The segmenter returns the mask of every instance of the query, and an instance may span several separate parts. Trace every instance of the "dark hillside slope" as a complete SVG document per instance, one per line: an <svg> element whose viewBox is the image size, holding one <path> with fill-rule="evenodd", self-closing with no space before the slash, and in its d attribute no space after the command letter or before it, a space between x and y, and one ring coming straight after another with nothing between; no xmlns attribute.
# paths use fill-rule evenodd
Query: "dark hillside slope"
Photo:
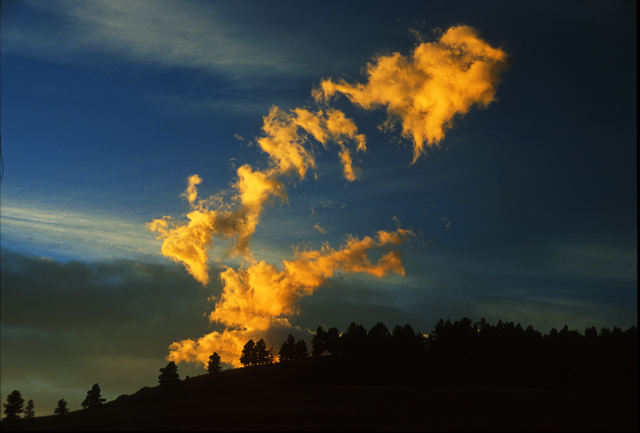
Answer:
<svg viewBox="0 0 640 433"><path fill-rule="evenodd" d="M344 357L322 357L284 363L230 370L216 375L203 375L182 381L176 389L144 388L132 395L121 397L94 410L81 410L62 416L50 416L18 421L12 424L2 423L2 430L42 431L133 430L404 430L563 430L602 431L637 430L637 401L612 395L580 394L558 390L479 386L436 386L428 384L427 375L404 374L399 371L379 371L358 369L356 364Z"/></svg>

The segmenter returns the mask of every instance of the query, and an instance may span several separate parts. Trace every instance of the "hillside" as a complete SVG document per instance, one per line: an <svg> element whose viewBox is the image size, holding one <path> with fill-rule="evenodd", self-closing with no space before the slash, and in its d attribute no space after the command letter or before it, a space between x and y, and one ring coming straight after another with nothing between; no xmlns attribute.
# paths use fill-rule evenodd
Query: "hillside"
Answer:
<svg viewBox="0 0 640 433"><path fill-rule="evenodd" d="M2 422L2 430L40 431L135 430L365 430L560 430L599 431L637 430L637 399L607 394L548 389L480 385L466 386L445 386L429 380L430 375L398 370L385 371L361 368L350 359L343 357L320 357L285 363L250 367L225 371L215 375L204 375L183 380L173 392L158 387L144 388L131 395L120 397L94 410L79 410L63 416L48 416L11 423Z"/></svg>

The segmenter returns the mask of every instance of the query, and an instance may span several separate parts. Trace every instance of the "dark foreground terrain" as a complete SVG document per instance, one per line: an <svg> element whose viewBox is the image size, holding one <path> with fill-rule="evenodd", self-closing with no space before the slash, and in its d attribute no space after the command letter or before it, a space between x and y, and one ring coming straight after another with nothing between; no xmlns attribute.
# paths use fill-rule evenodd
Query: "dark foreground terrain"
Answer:
<svg viewBox="0 0 640 433"><path fill-rule="evenodd" d="M62 416L44 416L29 420L21 419L12 423L2 422L2 430L40 431L45 430L79 431L96 430L316 430L428 430L557 431L637 431L637 396L622 396L611 393L523 387L475 385L445 386L429 381L427 376L414 377L404 374L365 374L345 363L321 358L298 362L260 366L231 370L214 375L204 375L184 380L175 389L145 388L129 396L123 396L96 409L79 410Z"/></svg>

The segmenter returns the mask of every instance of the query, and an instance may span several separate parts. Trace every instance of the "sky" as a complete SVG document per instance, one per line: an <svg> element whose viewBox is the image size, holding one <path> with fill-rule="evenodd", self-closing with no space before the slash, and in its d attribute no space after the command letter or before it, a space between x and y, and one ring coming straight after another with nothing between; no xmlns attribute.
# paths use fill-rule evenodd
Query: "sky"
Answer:
<svg viewBox="0 0 640 433"><path fill-rule="evenodd" d="M381 321L389 328L406 324L427 335L439 319L507 320L540 330L637 326L637 60L636 1L403 2L212 1L7 1L1 3L1 123L3 174L0 182L1 300L1 401L14 389L35 402L36 415L50 415L61 398L75 411L95 382L108 400L157 384L158 369L176 360L181 377L205 374L204 364L213 351L220 353L226 368L239 367L239 352L247 340L263 338L277 351L289 332L309 343L318 325L345 330L352 321L369 328Z"/></svg>

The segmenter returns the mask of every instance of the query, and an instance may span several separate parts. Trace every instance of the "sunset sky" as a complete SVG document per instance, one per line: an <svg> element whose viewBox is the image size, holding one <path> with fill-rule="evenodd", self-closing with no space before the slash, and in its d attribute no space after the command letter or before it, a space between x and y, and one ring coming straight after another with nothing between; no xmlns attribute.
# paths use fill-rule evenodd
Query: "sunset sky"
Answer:
<svg viewBox="0 0 640 433"><path fill-rule="evenodd" d="M62 397L75 411L96 381L108 401L158 383L159 369L176 359L181 377L205 373L202 362L216 349L230 366L238 365L236 353L249 338L265 338L277 351L289 332L308 341L318 325L344 330L353 321L369 329L380 320L390 328L407 323L426 335L440 318L519 322L544 332L567 325L572 329L637 326L637 58L636 1L559 2L297 1L3 1L1 13L1 124L3 172L1 183L1 400L17 388L25 400L34 399L36 415L49 415Z"/></svg>

